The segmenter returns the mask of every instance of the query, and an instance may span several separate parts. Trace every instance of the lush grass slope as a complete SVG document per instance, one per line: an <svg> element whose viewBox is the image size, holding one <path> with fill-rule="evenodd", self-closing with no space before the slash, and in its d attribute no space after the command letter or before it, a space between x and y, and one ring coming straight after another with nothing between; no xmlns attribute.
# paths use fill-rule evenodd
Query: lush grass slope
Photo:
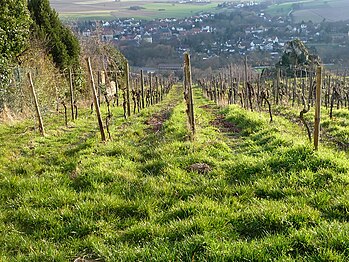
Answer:
<svg viewBox="0 0 349 262"><path fill-rule="evenodd" d="M281 117L275 117L274 123L269 123L267 115L263 113L247 112L236 106L221 110L203 98L197 89L195 97L197 132L194 142L190 142L186 126L185 108L179 90L173 90L164 102L128 119L115 118L112 130L113 140L105 144L100 142L93 116L86 112L69 128L62 127L63 121L56 119L46 119L48 136L43 139L27 127L32 123L1 126L0 187L0 261L73 261L77 256L108 261L346 261L349 256L349 165L346 155L330 149L322 149L317 153L305 142L306 136L298 125ZM188 168L195 163L206 163L213 169L207 173L199 173ZM223 128L216 120L221 113L228 122L234 123L233 128ZM160 131L149 124L155 120L165 120ZM114 115L120 114L120 109L114 109Z"/></svg>
<svg viewBox="0 0 349 262"><path fill-rule="evenodd" d="M333 111L333 117L334 118L330 119L330 108L326 108L323 106L321 110L321 133L320 137L321 143L327 146L337 148L346 152L349 148L349 112L347 108L336 109L338 108L335 104ZM292 122L297 123L304 128L303 134L306 135L306 130L299 118L299 113L303 108L299 107L291 108L293 107L278 106L274 106L274 113L282 116L288 119ZM305 118L311 130L313 136L314 114L314 108L312 107L308 113L304 115Z"/></svg>

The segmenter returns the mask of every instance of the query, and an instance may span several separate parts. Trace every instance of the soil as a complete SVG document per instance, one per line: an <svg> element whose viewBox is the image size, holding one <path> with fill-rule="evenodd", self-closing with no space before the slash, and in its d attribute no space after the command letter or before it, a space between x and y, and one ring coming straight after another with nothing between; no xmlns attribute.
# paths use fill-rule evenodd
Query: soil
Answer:
<svg viewBox="0 0 349 262"><path fill-rule="evenodd" d="M164 122L170 118L172 111L173 106L170 106L170 107L163 111L159 113L157 113L151 116L145 123L150 126L150 130L156 133L161 131Z"/></svg>
<svg viewBox="0 0 349 262"><path fill-rule="evenodd" d="M207 104L199 107L210 111L216 118L212 121L209 123L212 125L217 128L218 128L219 131L223 133L240 133L241 131L235 124L227 120L226 120L224 115L217 112L219 108L215 105L211 105Z"/></svg>
<svg viewBox="0 0 349 262"><path fill-rule="evenodd" d="M218 128L220 132L227 133L240 133L241 131L235 124L225 119L225 116L220 114L221 115L217 115L215 120L211 121L210 124Z"/></svg>

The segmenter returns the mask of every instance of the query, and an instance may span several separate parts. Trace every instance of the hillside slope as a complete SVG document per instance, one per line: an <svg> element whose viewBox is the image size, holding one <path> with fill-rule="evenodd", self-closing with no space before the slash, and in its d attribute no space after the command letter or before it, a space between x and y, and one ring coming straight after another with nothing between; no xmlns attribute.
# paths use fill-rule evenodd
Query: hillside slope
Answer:
<svg viewBox="0 0 349 262"><path fill-rule="evenodd" d="M46 137L38 137L28 123L0 127L0 232L0 261L72 261L78 257L105 261L347 261L349 254L349 200L349 164L345 154L327 148L315 153L305 141L303 131L299 126L281 117L275 117L274 123L269 123L267 114L245 111L237 106L221 109L204 99L198 89L195 93L197 133L194 143L189 140L182 92L177 86L162 103L147 109L125 121L120 108L113 108L112 142L100 143L93 115L86 111L81 113L81 118L66 128L60 115L47 120Z"/></svg>

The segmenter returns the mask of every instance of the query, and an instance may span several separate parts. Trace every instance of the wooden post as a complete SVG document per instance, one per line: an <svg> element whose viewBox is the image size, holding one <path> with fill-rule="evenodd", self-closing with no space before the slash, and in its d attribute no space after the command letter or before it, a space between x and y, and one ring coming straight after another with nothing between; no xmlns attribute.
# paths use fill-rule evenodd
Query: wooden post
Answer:
<svg viewBox="0 0 349 262"><path fill-rule="evenodd" d="M155 104L159 102L158 100L159 94L159 88L158 77L156 74L155 79Z"/></svg>
<svg viewBox="0 0 349 262"><path fill-rule="evenodd" d="M154 104L153 103L153 97L152 82L152 74L153 73L149 72L149 86L150 100L150 105Z"/></svg>
<svg viewBox="0 0 349 262"><path fill-rule="evenodd" d="M331 87L331 74L329 74L328 79L327 94L326 104L329 105L330 103ZM327 106L326 107L327 109Z"/></svg>
<svg viewBox="0 0 349 262"><path fill-rule="evenodd" d="M192 89L191 70L190 57L188 53L185 53L184 57L185 75L185 91L187 96L188 102L187 104L188 108L187 107L189 120L191 130L193 136L195 133L195 126L194 111L194 107Z"/></svg>
<svg viewBox="0 0 349 262"><path fill-rule="evenodd" d="M316 82L316 95L315 110L314 139L314 144L315 150L318 150L319 141L320 133L320 127L321 107L321 97L322 77L322 67L320 66L317 67Z"/></svg>
<svg viewBox="0 0 349 262"><path fill-rule="evenodd" d="M71 112L72 120L74 120L75 119L74 114L74 97L73 86L72 71L73 70L69 69L69 73L70 87L70 96L71 108Z"/></svg>
<svg viewBox="0 0 349 262"><path fill-rule="evenodd" d="M293 84L292 99L292 107L296 106L295 105L295 102L297 90L297 78L296 67L294 67L294 70L293 75L294 73L293 80Z"/></svg>
<svg viewBox="0 0 349 262"><path fill-rule="evenodd" d="M126 64L126 91L127 107L127 116L130 117L131 115L130 98L130 82L129 69L129 65L127 61Z"/></svg>
<svg viewBox="0 0 349 262"><path fill-rule="evenodd" d="M119 88L117 76L117 74L115 71L115 93L116 105L118 108L119 104Z"/></svg>
<svg viewBox="0 0 349 262"><path fill-rule="evenodd" d="M94 80L92 68L90 58L87 58L87 60L89 71L91 82L93 98L95 106L97 117L98 122L102 141L106 141L106 137L105 134L102 120L101 116L100 109L97 96L97 93Z"/></svg>
<svg viewBox="0 0 349 262"><path fill-rule="evenodd" d="M228 104L235 104L234 95L233 96L234 92L234 88L233 77L232 65L230 63L229 68L229 83L230 89L229 93L230 95Z"/></svg>
<svg viewBox="0 0 349 262"><path fill-rule="evenodd" d="M35 90L34 85L32 79L31 73L29 72L28 71L28 76L31 88L31 90L34 100L36 112L39 123L39 129L42 136L46 136L45 135L44 127L41 114L39 107Z"/></svg>
<svg viewBox="0 0 349 262"><path fill-rule="evenodd" d="M62 101L62 104L64 108L65 123L66 126L68 126L67 113L67 108L65 104L65 101Z"/></svg>
<svg viewBox="0 0 349 262"><path fill-rule="evenodd" d="M144 80L143 71L142 69L140 73L141 75L140 74L141 80L141 107L143 110L145 106L144 101L145 103L144 98Z"/></svg>
<svg viewBox="0 0 349 262"><path fill-rule="evenodd" d="M279 100L280 86L280 81L281 69L279 68L275 69L277 70L276 73L276 81L275 96L275 100L277 105L279 104Z"/></svg>
<svg viewBox="0 0 349 262"><path fill-rule="evenodd" d="M244 93L245 97L244 97L245 108L248 109L248 89L247 84L248 80L247 67L247 56L245 56L244 65Z"/></svg>
<svg viewBox="0 0 349 262"><path fill-rule="evenodd" d="M97 97L98 103L100 106L101 100L101 72L99 71L97 71Z"/></svg>

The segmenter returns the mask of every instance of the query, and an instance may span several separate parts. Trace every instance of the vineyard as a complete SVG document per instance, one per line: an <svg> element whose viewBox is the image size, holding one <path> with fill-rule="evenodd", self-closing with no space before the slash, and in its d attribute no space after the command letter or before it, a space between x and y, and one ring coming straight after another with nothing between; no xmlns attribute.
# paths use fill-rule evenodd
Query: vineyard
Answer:
<svg viewBox="0 0 349 262"><path fill-rule="evenodd" d="M7 96L9 107L2 111L5 122L0 125L1 146L0 167L0 253L1 261L278 261L345 261L349 258L348 208L349 166L346 152L349 141L348 131L349 97L346 72L330 72L314 61L286 69L279 67L257 71L249 67L247 58L244 65L232 65L216 74L193 82L190 67L190 56L185 54L182 77L140 72L132 74L126 61L96 57L87 59L83 71L67 70L44 82L43 73L48 68L17 68L12 75L12 93ZM81 79L85 79L86 90L81 92ZM21 117L19 122L10 111Z"/></svg>

